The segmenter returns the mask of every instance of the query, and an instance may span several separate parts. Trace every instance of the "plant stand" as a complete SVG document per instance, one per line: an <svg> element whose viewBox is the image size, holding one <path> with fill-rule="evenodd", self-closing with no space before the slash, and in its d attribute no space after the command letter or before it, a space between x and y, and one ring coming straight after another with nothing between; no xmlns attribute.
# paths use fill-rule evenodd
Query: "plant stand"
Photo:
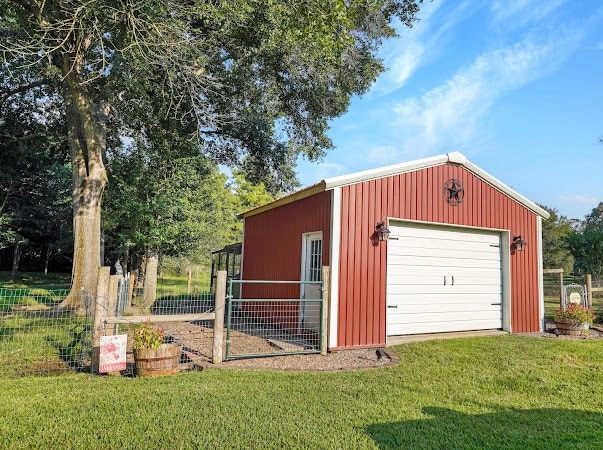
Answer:
<svg viewBox="0 0 603 450"><path fill-rule="evenodd" d="M558 330L561 334L568 335L579 336L585 334L589 329L589 324L580 322L570 319L556 319L555 323Z"/></svg>
<svg viewBox="0 0 603 450"><path fill-rule="evenodd" d="M136 377L154 377L174 374L178 372L181 353L181 346L176 344L162 344L158 349L134 349L135 373Z"/></svg>

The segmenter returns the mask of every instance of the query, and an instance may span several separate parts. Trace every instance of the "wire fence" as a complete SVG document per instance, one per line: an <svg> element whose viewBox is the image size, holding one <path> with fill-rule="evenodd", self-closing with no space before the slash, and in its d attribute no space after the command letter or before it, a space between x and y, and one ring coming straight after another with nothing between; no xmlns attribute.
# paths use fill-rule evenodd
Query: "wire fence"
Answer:
<svg viewBox="0 0 603 450"><path fill-rule="evenodd" d="M91 343L92 315L93 308L90 301L84 301L84 313L78 313L61 307L61 303L68 294L69 290L25 289L10 289L0 288L0 376L20 376L56 374L72 370L85 370L90 364L92 347Z"/></svg>
<svg viewBox="0 0 603 450"><path fill-rule="evenodd" d="M562 306L564 289L570 285L577 285L580 287L585 287L586 283L583 275L565 274L561 278L558 272L549 273L545 272L543 276L543 282L545 306L545 319L550 321L554 320L555 311ZM596 315L595 322L603 323L603 292L598 289L603 285L603 280L599 279L593 279L591 283L593 289L592 296L592 308Z"/></svg>
<svg viewBox="0 0 603 450"><path fill-rule="evenodd" d="M192 320L185 318L178 318L178 316L210 313L214 311L214 295L210 293L165 294L156 299L148 311L139 309L135 300L134 305L125 309L125 314L117 314L120 318L127 322L129 317L138 314L148 314L149 321L154 327L162 329L164 335L163 342L180 346L182 350L179 362L182 368L192 369L204 366L212 360L213 331L213 320ZM124 334L128 335L127 356L127 366L124 375L132 375L134 371L134 361L132 344L134 332L141 324L138 320L132 320L132 322L106 326L104 335ZM164 320L173 316L174 320Z"/></svg>
<svg viewBox="0 0 603 450"><path fill-rule="evenodd" d="M227 331L226 360L259 357L298 354L312 354L321 352L323 302L322 295L322 282L276 281L267 281L231 280L230 295L227 311L226 325ZM239 293L249 298L233 298L232 291ZM306 298L300 298L299 289L307 292ZM283 294L288 293L297 298L286 298Z"/></svg>

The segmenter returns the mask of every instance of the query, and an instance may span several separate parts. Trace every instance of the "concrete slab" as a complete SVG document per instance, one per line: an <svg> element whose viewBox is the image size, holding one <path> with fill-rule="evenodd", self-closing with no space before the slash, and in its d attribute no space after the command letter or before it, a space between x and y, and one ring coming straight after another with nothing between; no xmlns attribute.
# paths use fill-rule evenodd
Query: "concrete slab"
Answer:
<svg viewBox="0 0 603 450"><path fill-rule="evenodd" d="M500 330L479 330L475 331L455 332L442 333L422 334L413 335L391 336L387 338L387 346L391 346L396 345L438 339L449 339L473 337L484 336L495 336L508 334L508 332Z"/></svg>

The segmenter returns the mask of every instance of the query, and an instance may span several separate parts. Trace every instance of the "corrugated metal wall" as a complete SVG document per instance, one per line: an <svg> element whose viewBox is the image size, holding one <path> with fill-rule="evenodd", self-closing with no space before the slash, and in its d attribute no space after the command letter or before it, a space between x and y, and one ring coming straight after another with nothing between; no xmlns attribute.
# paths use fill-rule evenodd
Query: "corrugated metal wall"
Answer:
<svg viewBox="0 0 603 450"><path fill-rule="evenodd" d="M243 278L249 280L300 280L302 251L302 234L321 231L323 235L323 248L322 253L323 265L329 265L330 256L331 192L327 191L246 218L244 225L243 264ZM244 285L243 298L299 298L299 285L274 286L268 290Z"/></svg>
<svg viewBox="0 0 603 450"><path fill-rule="evenodd" d="M511 267L511 320L513 332L530 332L539 330L538 255L536 221L536 215L460 166L447 164L408 173L342 187L341 204L341 234L339 282L338 348L385 344L386 337L385 325L386 319L385 289L386 285L386 243L375 243L375 223L390 217L411 220L510 230L510 236L521 235L528 243L527 249L510 257ZM443 183L452 178L462 181L464 189L464 201L458 206L451 206L446 202Z"/></svg>

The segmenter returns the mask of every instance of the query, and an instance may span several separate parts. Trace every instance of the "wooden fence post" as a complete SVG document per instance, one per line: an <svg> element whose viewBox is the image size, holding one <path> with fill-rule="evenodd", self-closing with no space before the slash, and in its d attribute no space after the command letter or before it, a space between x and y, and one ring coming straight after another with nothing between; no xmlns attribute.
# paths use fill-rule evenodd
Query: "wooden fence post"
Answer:
<svg viewBox="0 0 603 450"><path fill-rule="evenodd" d="M559 297L559 305L562 306L563 304L564 278L564 271L563 267L558 269L543 269L543 274L559 274L559 290L560 288Z"/></svg>
<svg viewBox="0 0 603 450"><path fill-rule="evenodd" d="M120 275L110 275L109 280L108 295L107 310L105 318L110 317L116 317L117 315L118 290L119 286L119 282L123 277ZM106 324L105 329L105 335L112 335L116 333L117 329L116 325L111 326Z"/></svg>
<svg viewBox="0 0 603 450"><path fill-rule="evenodd" d="M223 342L224 320L226 297L227 271L218 271L217 274L215 300L215 306L214 333L213 338L212 361L215 364L220 364L223 360Z"/></svg>
<svg viewBox="0 0 603 450"><path fill-rule="evenodd" d="M321 355L326 356L328 348L329 324L330 302L330 266L323 266L322 270L323 286L323 298L321 324Z"/></svg>
<svg viewBox="0 0 603 450"><path fill-rule="evenodd" d="M585 274L584 277L584 281L586 286L587 298L587 307L591 307L592 305L592 278L591 274Z"/></svg>
<svg viewBox="0 0 603 450"><path fill-rule="evenodd" d="M189 294L191 293L192 275L192 271L193 270L189 269L187 275L187 293Z"/></svg>
<svg viewBox="0 0 603 450"><path fill-rule="evenodd" d="M565 269L561 268L559 273L559 277L560 297L560 305L564 304L563 303L564 287L564 270Z"/></svg>
<svg viewBox="0 0 603 450"><path fill-rule="evenodd" d="M128 292L127 303L126 307L128 308L132 306L133 306L133 297L135 285L137 281L137 271L132 271L130 272L129 273L129 279Z"/></svg>
<svg viewBox="0 0 603 450"><path fill-rule="evenodd" d="M91 369L92 373L98 373L100 360L100 337L104 335L105 327L105 322L108 309L109 295L109 291L110 267L99 267L98 272L97 293L94 305L93 345L92 360L92 365Z"/></svg>

